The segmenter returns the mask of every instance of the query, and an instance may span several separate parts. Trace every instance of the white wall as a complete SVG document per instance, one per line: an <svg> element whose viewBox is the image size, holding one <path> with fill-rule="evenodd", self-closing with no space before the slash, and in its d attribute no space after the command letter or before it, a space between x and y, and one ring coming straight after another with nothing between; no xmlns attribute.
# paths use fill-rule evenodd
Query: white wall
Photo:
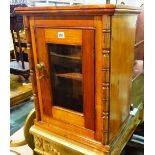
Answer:
<svg viewBox="0 0 155 155"><path fill-rule="evenodd" d="M121 2L123 2L127 5L138 6L142 6L140 5L144 3L144 0L110 0L111 5L112 4L116 4L117 1L117 4L121 4ZM68 1L66 2L70 1L71 3L74 2L78 1L80 2L84 2L86 4L106 4L106 0L56 0L59 1ZM12 2L17 2L15 3L19 2L23 2L27 3L28 6L31 5L35 4L33 3L37 1L38 1L38 5L39 4L39 0L10 0L10 4ZM41 0L44 1L44 5L48 5L48 1L51 1L49 0ZM42 2L41 5L43 5Z"/></svg>
<svg viewBox="0 0 155 155"><path fill-rule="evenodd" d="M117 4L119 4L123 1L126 5L137 6L141 6L142 3L143 5L144 0L117 0Z"/></svg>
<svg viewBox="0 0 155 155"><path fill-rule="evenodd" d="M141 6L142 3L143 5L144 0L110 0L111 5L112 4L116 4L117 1L117 4L121 4L121 2L123 2L127 5L136 6ZM85 3L88 4L105 4L106 2L106 0L85 0Z"/></svg>
<svg viewBox="0 0 155 155"><path fill-rule="evenodd" d="M85 0L85 4L105 4L106 2L106 0Z"/></svg>

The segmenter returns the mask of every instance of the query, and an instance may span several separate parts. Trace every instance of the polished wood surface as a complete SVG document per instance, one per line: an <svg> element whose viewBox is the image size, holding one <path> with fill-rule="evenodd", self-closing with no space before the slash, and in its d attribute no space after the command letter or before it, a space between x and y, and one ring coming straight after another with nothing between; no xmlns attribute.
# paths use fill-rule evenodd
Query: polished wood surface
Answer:
<svg viewBox="0 0 155 155"><path fill-rule="evenodd" d="M75 155L76 154L80 155L81 153L85 155L91 154L92 155L116 155L121 154L122 151L124 147L132 135L137 126L140 122L141 113L144 107L143 108L143 103L142 103L138 105L136 114L134 115L136 116L131 116L127 119L125 124L121 127L121 129L118 134L114 141L111 143L110 144L110 151L109 149L102 151L104 150L93 149L89 146L79 142L73 141L72 140L54 133L42 128L43 127L36 126L32 126L30 130L30 134L31 133L34 135L35 139L34 138L35 144L35 151L42 154L49 153L51 153L55 148L55 152L59 152L64 155L68 155L70 153L71 155ZM48 148L47 150L46 144L47 142L48 146Z"/></svg>
<svg viewBox="0 0 155 155"><path fill-rule="evenodd" d="M103 16L102 19L103 26L102 27L102 31L103 43L101 53L102 51L102 66L101 75L103 76L102 79L102 99L103 109L102 114L103 128L102 143L105 145L107 145L109 141L109 120L110 120L109 116L110 98L109 92L110 88L110 56L111 50L110 52L111 40L111 16Z"/></svg>
<svg viewBox="0 0 155 155"><path fill-rule="evenodd" d="M95 126L94 117L95 119L94 104L94 68L94 48L94 30L83 30L83 37L82 42L83 40L83 45L84 45L82 49L83 53L82 54L82 64L83 82L83 90L84 100L83 98L84 106L84 111L85 123L85 127L94 131Z"/></svg>
<svg viewBox="0 0 155 155"><path fill-rule="evenodd" d="M110 115L109 140L113 140L112 139L117 133L123 123L127 118L129 115L131 100L131 96L132 78L133 70L134 52L135 32L135 28L137 16L129 16L127 19L126 16L121 16L117 15L112 17L112 25L116 25L112 28L112 39L113 37L111 44L111 62L110 85Z"/></svg>
<svg viewBox="0 0 155 155"><path fill-rule="evenodd" d="M80 73L66 73L64 74L55 74L59 77L61 77L75 80L81 81L82 79L82 74Z"/></svg>
<svg viewBox="0 0 155 155"><path fill-rule="evenodd" d="M33 60L34 58L32 50L32 42L31 35L32 37L30 30L30 23L28 19L28 17L24 16L23 20L24 24L25 33L27 42L27 46L28 58L30 71L30 75L32 84L32 90L34 98L35 112L36 116L36 120L40 121L38 120L42 119L40 117L40 108L38 100L37 87L35 76L35 69L34 60Z"/></svg>
<svg viewBox="0 0 155 155"><path fill-rule="evenodd" d="M102 102L102 85L101 87L102 79L101 75L102 65L102 42L103 44L102 36L102 32L101 34L102 28L102 16L95 16L94 19L94 26L96 27L95 36L95 68L95 116L95 139L98 141L102 141L102 129L103 125L102 116L103 107Z"/></svg>
<svg viewBox="0 0 155 155"><path fill-rule="evenodd" d="M45 41L48 43L52 43L50 42L54 43L62 44L77 45L81 45L82 43L82 32L81 30L67 29L45 29ZM64 33L64 37L63 35L64 38L58 38L58 32L62 32Z"/></svg>
<svg viewBox="0 0 155 155"><path fill-rule="evenodd" d="M39 27L52 27L57 28L55 27L63 28L67 28L65 27L70 28L78 29L85 28L92 28L94 24L93 19L93 17L89 15L86 16L82 16L82 19L81 16L77 16L71 15L69 16L45 16L47 17L41 16L37 16L33 17L35 18L35 25Z"/></svg>
<svg viewBox="0 0 155 155"><path fill-rule="evenodd" d="M53 125L57 125L57 126L65 128L64 126L64 122L68 122L69 124L73 124L77 126L72 126L73 130L78 130L79 126L82 129L77 132L78 133L82 133L85 135L92 135L89 133L95 133L93 132L88 130L84 131L85 129L83 128L94 130L94 68L93 70L94 64L94 30L89 29L87 30L82 30L82 37L80 37L80 42L83 42L82 47L83 54L82 59L82 63L83 69L82 67L83 76L82 80L83 80L84 102L85 102L84 109L84 117L77 114L73 112L67 113L67 111L63 111L59 109L57 109L53 106L51 105L54 105L53 101L51 84L49 61L48 63L49 58L48 54L46 51L46 42L49 43L49 37L51 41L52 44L54 42L51 40L53 36L48 34L48 36L47 37L46 28L36 27L34 30L36 35L34 40L35 42L35 47L37 47L37 50L35 52L36 58L35 63L38 64L42 62L44 63L45 67L44 71L40 71L36 69L36 75L38 87L40 91L39 92L39 101L42 107L41 110L42 120L46 122L52 122ZM60 31L65 33L66 35L66 32L76 37L78 36L77 33L71 33L74 32L78 32L78 34L81 34L81 30L76 30L74 31L69 29L64 31L61 28ZM75 42L73 43L74 39L72 40L63 41L68 45L76 44ZM56 43L61 45L62 41L61 40L57 39ZM57 28L55 35L59 32ZM69 120L72 118L74 118L73 119L72 123ZM88 68L87 64L91 64ZM62 77L70 77L66 75ZM88 41L86 37L90 38ZM58 120L62 122L58 123ZM45 39L48 38L48 41ZM64 119L65 114L66 118ZM65 121L65 119L68 120L68 121ZM65 36L68 37L69 35ZM78 124L78 129L77 127Z"/></svg>
<svg viewBox="0 0 155 155"><path fill-rule="evenodd" d="M68 6L62 6L56 7L58 6L46 7L36 7L22 8L18 8L16 9L16 13L19 14L32 15L34 12L35 10L35 14L39 14L38 15L43 13L45 14L66 15L73 15L71 14L78 15L88 15L86 14L95 15L103 15L104 13L109 14L113 14L114 12L127 13L139 13L140 8L131 6L122 5L106 4L101 4L99 5L86 5Z"/></svg>
<svg viewBox="0 0 155 155"><path fill-rule="evenodd" d="M36 73L37 83L39 84L40 90L39 94L41 97L40 96L39 100L42 105L43 106L41 110L42 110L43 115L46 115L52 117L52 111L51 113L52 103L52 91L50 77L49 79L50 75L49 70L50 70L48 54L49 53L45 52L46 50L45 37L45 33L44 29L38 28L36 28L35 31L35 37L37 49L36 57L37 55L37 61L35 63L36 65L42 63L44 63L45 67L43 70L40 70L36 69Z"/></svg>
<svg viewBox="0 0 155 155"><path fill-rule="evenodd" d="M64 122L74 124L78 126L85 127L84 123L85 123L84 117L83 114L79 113L74 113L76 112L71 111L55 106L52 108L53 118L59 120L60 120Z"/></svg>
<svg viewBox="0 0 155 155"><path fill-rule="evenodd" d="M43 7L21 8L16 9L17 14L23 14L27 22L30 26L31 31L27 31L27 35L30 36L32 45L31 56L33 64L33 80L37 106L39 107L40 111L38 109L37 114L41 117L35 121L35 126L48 130L53 133L63 136L91 147L104 152L108 152L110 148L109 144L114 141L122 127L126 122L130 114L132 74L135 38L136 20L140 9L135 7L122 6L108 4L110 5L93 5L53 7ZM80 113L60 107L54 105L52 93L53 91L52 86L51 73L54 72L50 66L50 57L54 58L55 64L60 56L61 61L67 59L68 65L72 64L68 61L82 62L82 74L72 72L56 74L57 77L72 80L81 81L83 88L83 113ZM49 57L47 45L50 43L72 45L80 45L82 50L82 57L76 55L67 55L50 51L51 56ZM59 38L58 35L59 32L64 32L64 36ZM41 66L42 64L43 68L38 70L37 66Z"/></svg>

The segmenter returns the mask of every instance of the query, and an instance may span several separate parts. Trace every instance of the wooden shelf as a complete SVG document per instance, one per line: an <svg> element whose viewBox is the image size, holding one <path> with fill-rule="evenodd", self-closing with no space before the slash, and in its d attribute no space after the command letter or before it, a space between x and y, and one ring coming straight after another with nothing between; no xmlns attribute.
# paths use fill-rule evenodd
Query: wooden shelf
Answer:
<svg viewBox="0 0 155 155"><path fill-rule="evenodd" d="M82 81L82 74L80 73L67 73L63 74L56 74L56 76L69 79L75 80Z"/></svg>
<svg viewBox="0 0 155 155"><path fill-rule="evenodd" d="M76 55L68 55L70 56L67 55L57 54L53 52L50 52L51 55L54 56L68 59L76 60L80 61L81 59L81 57Z"/></svg>

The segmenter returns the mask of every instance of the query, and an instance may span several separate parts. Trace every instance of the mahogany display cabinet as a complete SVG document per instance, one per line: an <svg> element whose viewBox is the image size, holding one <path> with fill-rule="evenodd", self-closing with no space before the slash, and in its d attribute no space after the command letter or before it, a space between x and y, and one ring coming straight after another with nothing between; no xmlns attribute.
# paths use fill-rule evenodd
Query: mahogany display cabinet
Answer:
<svg viewBox="0 0 155 155"><path fill-rule="evenodd" d="M16 13L24 16L24 24L26 33L31 77L33 87L33 91L36 115L36 119L33 126L30 130L34 136L35 146L35 151L41 154L60 154L67 155L86 154L90 155L97 154L104 154L110 150L110 144L114 141L122 127L125 125L130 114L132 74L134 55L135 32L137 16L140 12L140 8L108 4L110 5L92 5L40 7L17 8Z"/></svg>

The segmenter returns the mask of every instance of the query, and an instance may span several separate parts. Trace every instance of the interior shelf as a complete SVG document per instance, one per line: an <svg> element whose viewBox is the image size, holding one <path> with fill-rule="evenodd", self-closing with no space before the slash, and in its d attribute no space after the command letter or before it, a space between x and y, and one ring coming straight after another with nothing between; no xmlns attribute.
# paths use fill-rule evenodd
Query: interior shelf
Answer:
<svg viewBox="0 0 155 155"><path fill-rule="evenodd" d="M75 80L82 81L82 74L80 73L66 73L64 74L56 74L56 76L64 78L71 79Z"/></svg>
<svg viewBox="0 0 155 155"><path fill-rule="evenodd" d="M57 54L53 52L50 52L51 55L54 56L62 58L70 59L75 60L79 60L80 62L81 58L82 57L75 55L68 55L70 56L67 55Z"/></svg>

